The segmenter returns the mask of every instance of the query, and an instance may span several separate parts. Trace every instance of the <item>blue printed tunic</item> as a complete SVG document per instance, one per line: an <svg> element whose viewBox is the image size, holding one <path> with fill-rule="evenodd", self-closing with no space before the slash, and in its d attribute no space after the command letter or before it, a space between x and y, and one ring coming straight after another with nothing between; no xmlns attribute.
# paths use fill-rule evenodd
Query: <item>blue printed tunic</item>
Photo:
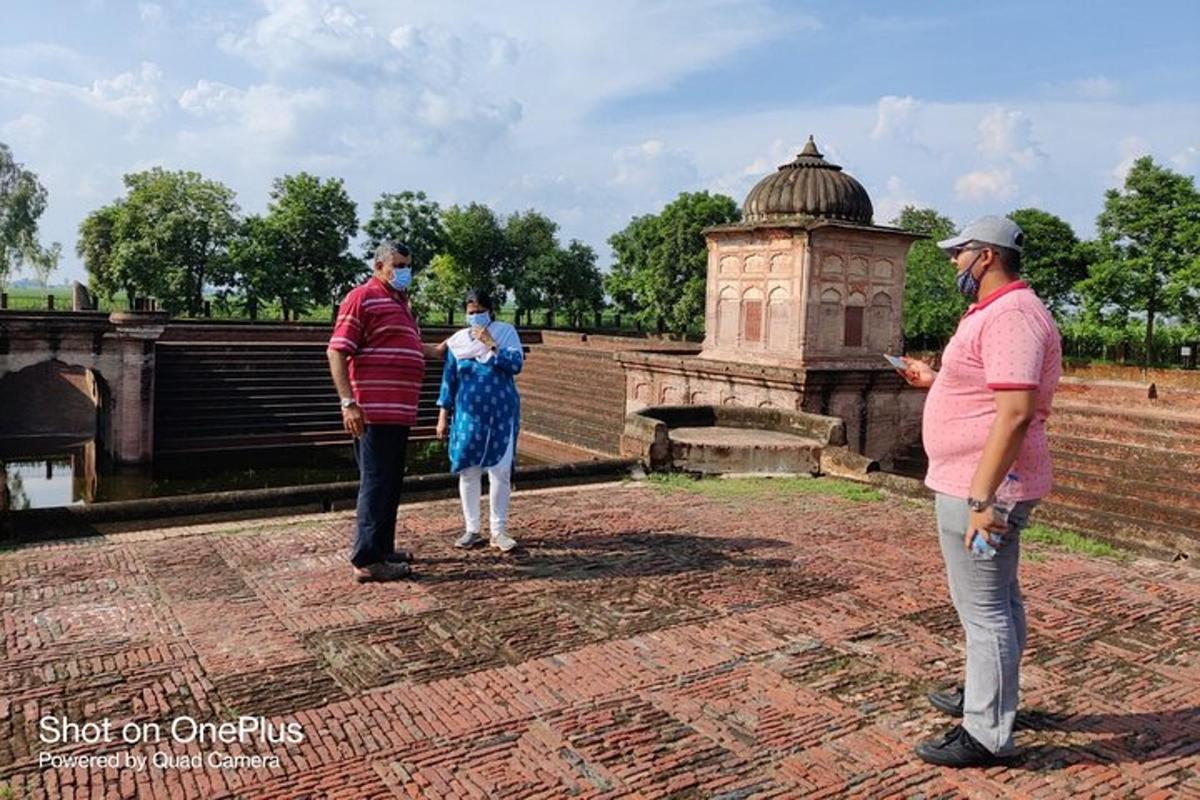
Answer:
<svg viewBox="0 0 1200 800"><path fill-rule="evenodd" d="M523 367L523 351L515 327L503 322L491 322L487 328L497 345L497 351L484 361L472 358L460 360L447 350L437 405L454 413L448 441L452 472L457 473L468 466L490 467L498 464L508 449L510 436L516 437L519 431L520 402L514 378Z"/></svg>

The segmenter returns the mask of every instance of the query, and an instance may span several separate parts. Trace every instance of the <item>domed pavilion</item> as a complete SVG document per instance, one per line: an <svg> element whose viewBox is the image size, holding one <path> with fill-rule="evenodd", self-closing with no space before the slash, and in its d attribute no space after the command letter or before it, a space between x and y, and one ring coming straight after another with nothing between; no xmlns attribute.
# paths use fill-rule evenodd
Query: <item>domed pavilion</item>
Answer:
<svg viewBox="0 0 1200 800"><path fill-rule="evenodd" d="M887 368L880 354L900 352L905 257L914 235L896 229L874 225L871 199L862 184L838 166L827 161L811 138L797 157L757 183L744 200L742 222L706 230L709 249L704 357L757 363L872 369Z"/></svg>
<svg viewBox="0 0 1200 800"><path fill-rule="evenodd" d="M627 377L626 413L653 406L738 406L808 412L843 418L850 448L870 458L885 461L919 437L921 397L912 395L882 356L902 351L902 315L906 256L911 243L920 237L898 229L874 224L872 202L862 183L823 156L811 136L796 158L760 180L745 197L742 222L707 228L706 337L699 357L620 353Z"/></svg>

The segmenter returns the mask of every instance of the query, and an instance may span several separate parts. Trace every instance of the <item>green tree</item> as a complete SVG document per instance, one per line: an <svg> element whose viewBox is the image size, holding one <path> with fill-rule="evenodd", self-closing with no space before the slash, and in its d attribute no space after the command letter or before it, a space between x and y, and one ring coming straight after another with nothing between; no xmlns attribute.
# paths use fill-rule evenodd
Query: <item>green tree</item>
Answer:
<svg viewBox="0 0 1200 800"><path fill-rule="evenodd" d="M560 246L556 237L558 225L543 214L532 210L510 215L505 222L504 231L506 244L504 261L499 279L501 284L512 289L518 313L528 310L550 307L551 284L554 280Z"/></svg>
<svg viewBox="0 0 1200 800"><path fill-rule="evenodd" d="M669 330L683 332L703 324L707 262L707 246L701 230L709 226L740 220L740 211L736 202L727 196L705 192L685 193L681 194L658 213L634 218L623 230L612 235L608 241L614 252L613 266L604 287L621 310L649 325L655 325L661 318Z"/></svg>
<svg viewBox="0 0 1200 800"><path fill-rule="evenodd" d="M37 281L42 288L47 287L50 277L57 269L61 258L62 248L61 243L54 242L47 248L38 248L29 260Z"/></svg>
<svg viewBox="0 0 1200 800"><path fill-rule="evenodd" d="M127 196L90 214L81 225L77 249L99 293L110 296L115 287L125 288L131 298L138 294L158 297L165 309L173 313L200 314L205 286L226 284L230 279L227 246L237 228L237 208L233 191L219 182L207 180L196 172L172 172L157 168L124 176Z"/></svg>
<svg viewBox="0 0 1200 800"><path fill-rule="evenodd" d="M498 304L502 304L505 287L502 282L509 260L508 245L504 230L496 214L487 205L472 203L465 207L453 206L443 211L442 222L445 233L445 252L450 255L470 287L487 291Z"/></svg>
<svg viewBox="0 0 1200 800"><path fill-rule="evenodd" d="M118 274L114 261L116 226L121 213L122 203L118 201L100 208L88 215L80 225L76 249L78 255L83 262L88 275L89 286L93 292L110 300L117 291L125 289L129 298L135 297L135 288L124 275Z"/></svg>
<svg viewBox="0 0 1200 800"><path fill-rule="evenodd" d="M572 240L567 247L557 251L554 260L556 264L547 286L547 306L556 311L561 311L574 321L582 321L586 315L602 308L604 295L602 276L596 263L597 259L595 251L589 246L577 240Z"/></svg>
<svg viewBox="0 0 1200 800"><path fill-rule="evenodd" d="M440 323L447 312L456 312L462 319L463 299L469 286L467 278L453 257L447 254L437 254L431 261L428 267L415 277L412 298L414 313L423 318L428 318Z"/></svg>
<svg viewBox="0 0 1200 800"><path fill-rule="evenodd" d="M936 246L935 242L955 235L957 231L952 221L931 208L919 208L908 204L890 224L906 231L929 237L914 243L909 251L906 266L904 309L904 336L910 341L923 338L932 338L944 343L953 333L965 307L965 300L956 288L953 269L945 253Z"/></svg>
<svg viewBox="0 0 1200 800"><path fill-rule="evenodd" d="M15 161L11 151L5 144L0 143L0 286L5 285L9 275L24 263L32 261L40 251L38 243L38 221L45 209L47 201L47 193L35 174Z"/></svg>
<svg viewBox="0 0 1200 800"><path fill-rule="evenodd" d="M297 273L287 268L284 254L283 239L278 229L262 216L253 215L243 220L236 235L230 243L230 260L234 277L233 285L244 307L252 317L256 317L259 309L269 301L275 300L281 309L303 309L308 303L307 288ZM228 292L222 292L222 300L228 302Z"/></svg>
<svg viewBox="0 0 1200 800"><path fill-rule="evenodd" d="M1185 321L1200 320L1200 197L1193 179L1156 164L1147 155L1134 162L1122 189L1106 191L1105 205L1097 220L1100 259L1079 287L1090 316L1123 320L1131 311L1145 315L1144 364L1148 364L1154 340L1154 325L1160 315L1175 316Z"/></svg>
<svg viewBox="0 0 1200 800"><path fill-rule="evenodd" d="M358 222L355 204L346 191L342 180L333 178L323 180L307 172L275 179L265 223L269 227L272 246L277 249L278 261L274 267L295 284L278 296L289 298L284 306L285 317L296 316L311 305L329 305L349 288L364 271L364 264L349 253L350 240L357 232Z"/></svg>
<svg viewBox="0 0 1200 800"><path fill-rule="evenodd" d="M1022 276L1035 290L1051 311L1061 320L1067 309L1078 305L1079 300L1075 286L1088 276L1088 249L1078 238L1069 224L1054 214L1035 208L1024 208L1007 215L1020 226L1025 235L1025 244L1022 257Z"/></svg>
<svg viewBox="0 0 1200 800"><path fill-rule="evenodd" d="M444 250L445 238L439 205L435 201L429 200L423 191L405 191L396 194L384 192L374 204L372 216L362 228L367 237L364 251L365 258L373 259L375 249L382 240L389 239L403 243L411 249L414 266L418 269L431 265L433 257Z"/></svg>

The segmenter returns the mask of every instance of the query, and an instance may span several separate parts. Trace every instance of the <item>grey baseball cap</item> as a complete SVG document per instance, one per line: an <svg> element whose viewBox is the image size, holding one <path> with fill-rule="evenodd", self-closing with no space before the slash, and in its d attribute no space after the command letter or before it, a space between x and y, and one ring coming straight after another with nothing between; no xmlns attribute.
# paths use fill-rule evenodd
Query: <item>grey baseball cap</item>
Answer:
<svg viewBox="0 0 1200 800"><path fill-rule="evenodd" d="M1024 235L1020 227L1010 219L1001 216L989 215L977 219L969 223L957 236L938 242L936 246L950 254L971 242L990 244L1011 249L1019 253L1023 251Z"/></svg>

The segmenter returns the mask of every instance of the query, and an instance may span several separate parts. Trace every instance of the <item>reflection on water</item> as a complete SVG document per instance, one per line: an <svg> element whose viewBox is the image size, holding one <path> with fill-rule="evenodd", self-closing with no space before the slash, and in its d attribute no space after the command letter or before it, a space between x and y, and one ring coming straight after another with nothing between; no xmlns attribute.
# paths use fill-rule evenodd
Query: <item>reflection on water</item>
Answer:
<svg viewBox="0 0 1200 800"><path fill-rule="evenodd" d="M0 510L14 510L71 505L96 501L97 469L96 444L94 440L64 443L60 440L29 440L16 455L0 454Z"/></svg>
<svg viewBox="0 0 1200 800"><path fill-rule="evenodd" d="M351 446L322 446L289 451L192 455L185 458L134 466L114 466L93 441L73 442L29 440L13 452L0 452L0 509L16 510L231 490L269 488L357 480L358 475ZM408 445L408 474L425 474L450 470L445 446L437 442L415 442ZM532 463L530 459L519 457L519 464Z"/></svg>

